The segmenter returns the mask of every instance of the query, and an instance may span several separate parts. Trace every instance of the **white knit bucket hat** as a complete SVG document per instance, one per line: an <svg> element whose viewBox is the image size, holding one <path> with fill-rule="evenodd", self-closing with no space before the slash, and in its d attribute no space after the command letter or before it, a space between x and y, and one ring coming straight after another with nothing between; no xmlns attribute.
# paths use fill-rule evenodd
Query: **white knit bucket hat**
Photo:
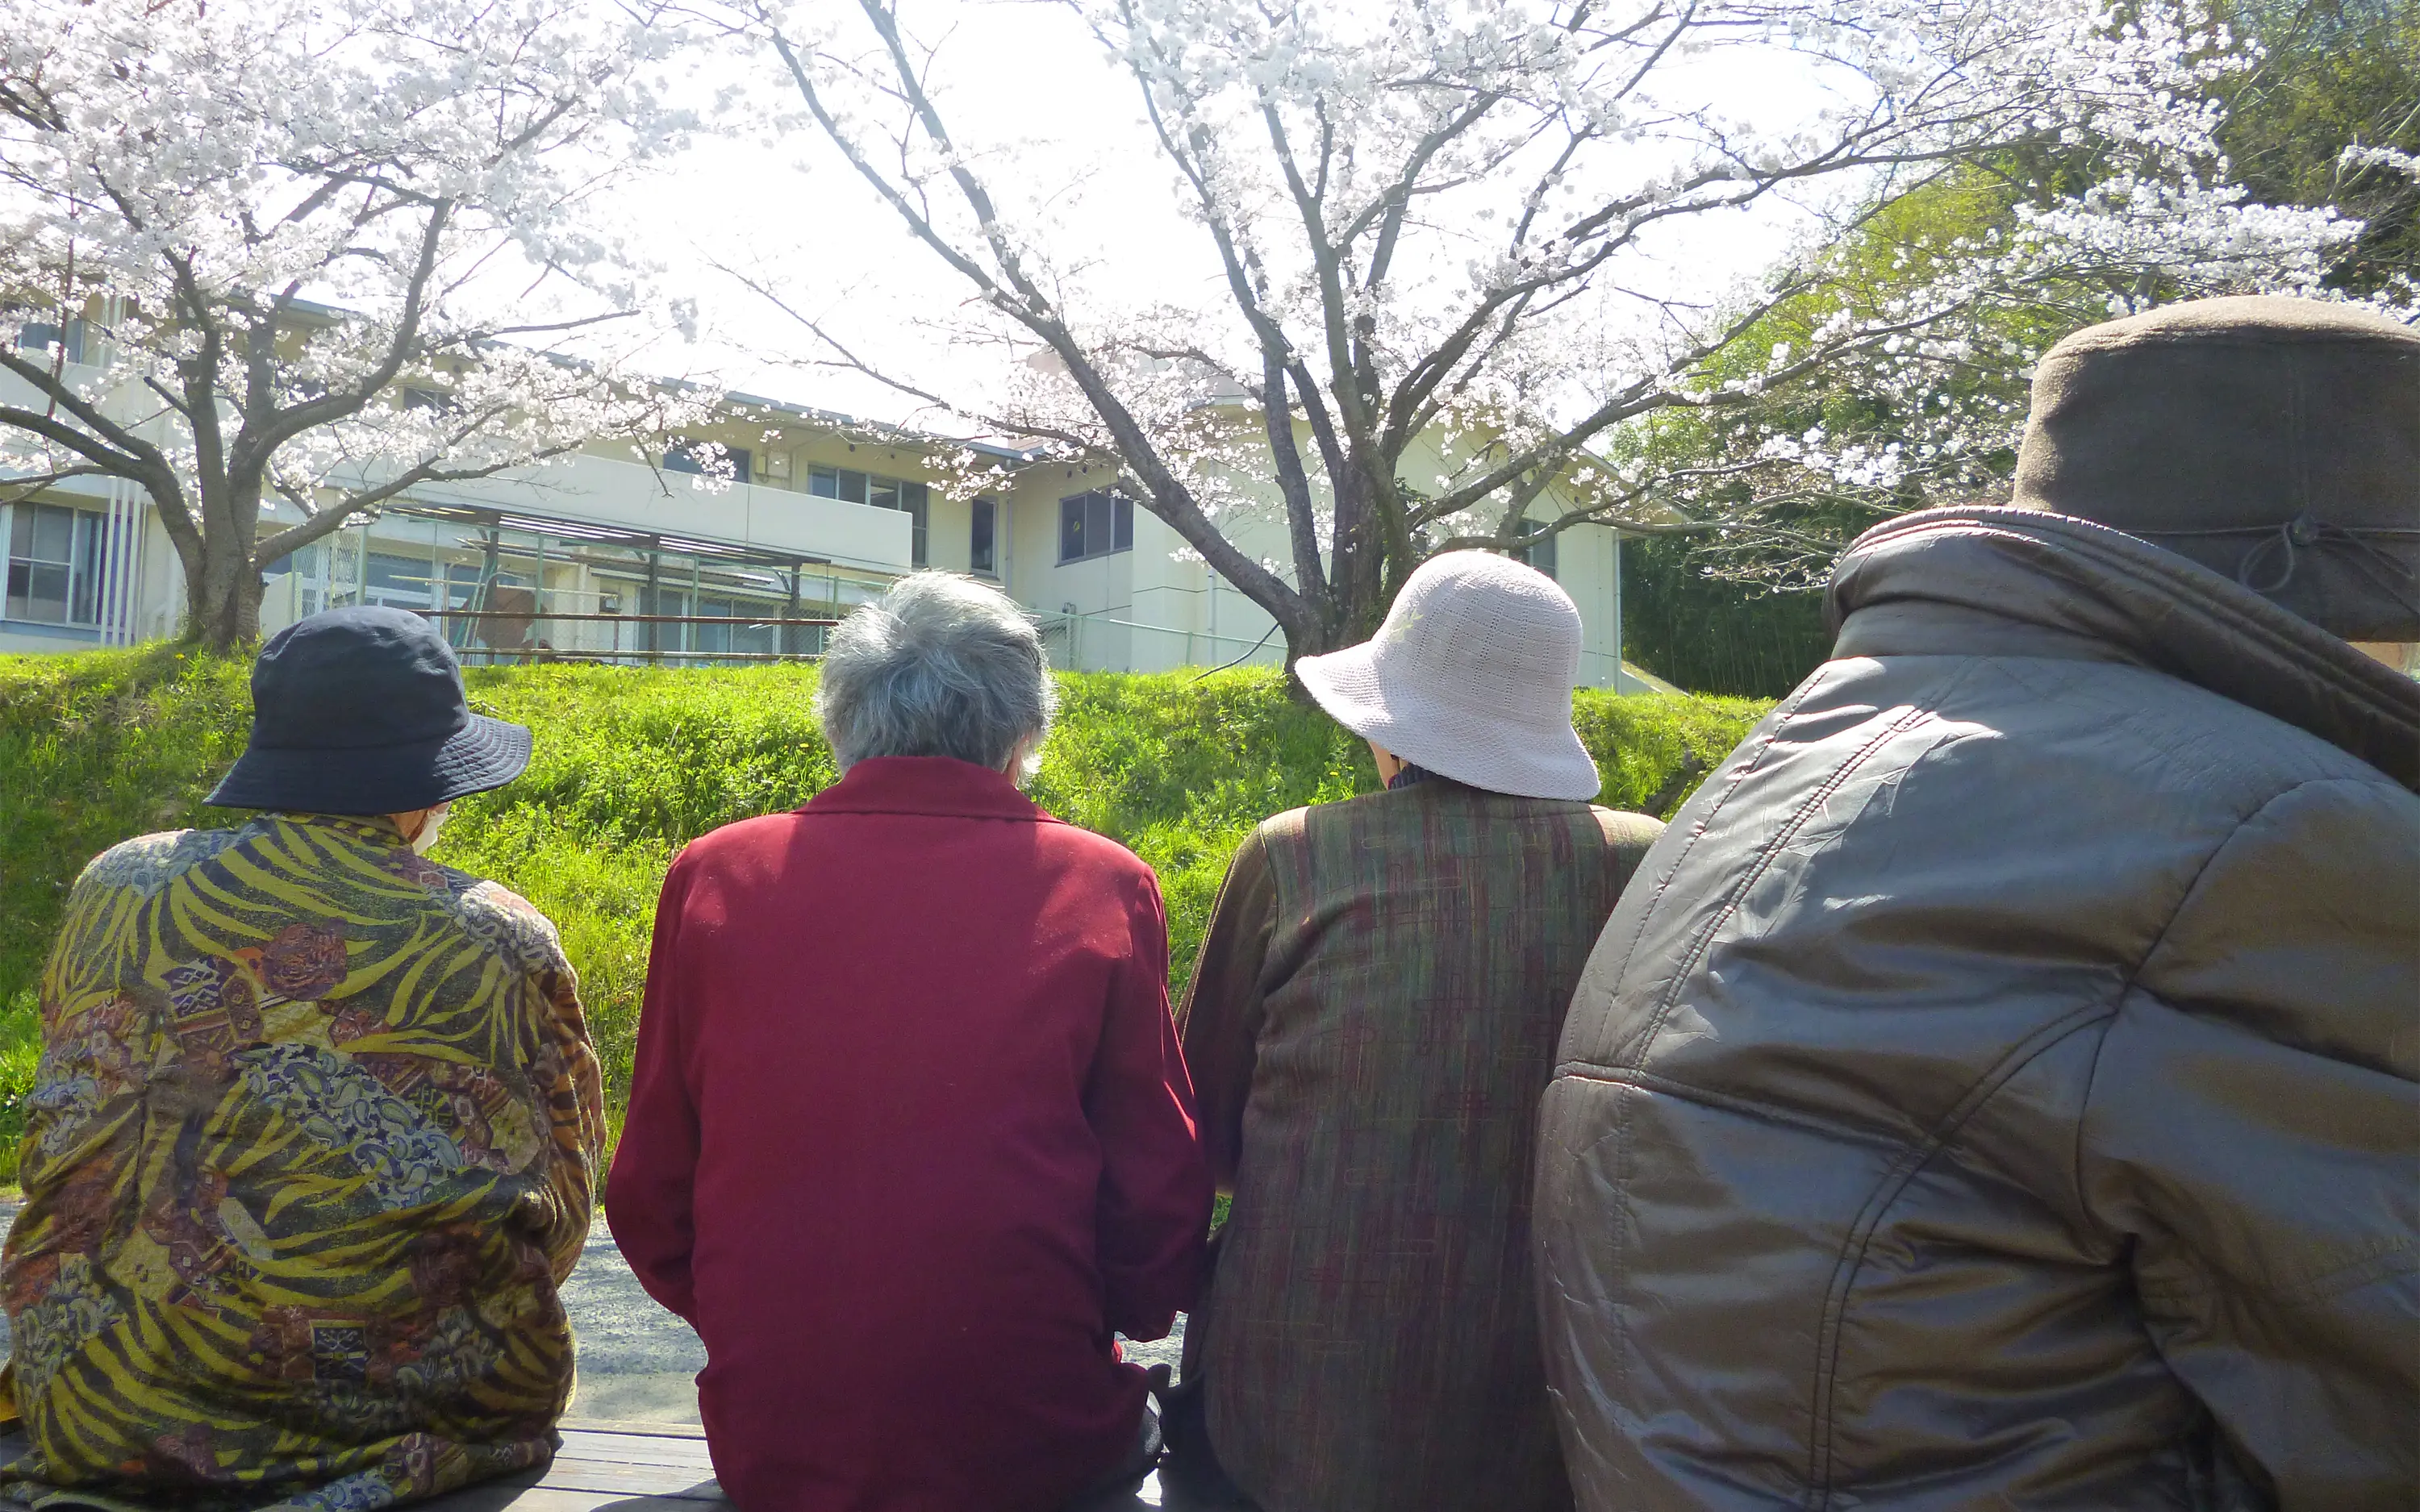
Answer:
<svg viewBox="0 0 2420 1512"><path fill-rule="evenodd" d="M1346 728L1409 763L1469 786L1518 796L1576 800L1592 799L1601 789L1600 773L1572 727L1573 690L1578 672L1583 626L1575 602L1554 580L1530 567L1493 553L1466 549L1435 556L1412 572L1373 640L1357 646L1296 662L1295 672L1322 707Z"/></svg>

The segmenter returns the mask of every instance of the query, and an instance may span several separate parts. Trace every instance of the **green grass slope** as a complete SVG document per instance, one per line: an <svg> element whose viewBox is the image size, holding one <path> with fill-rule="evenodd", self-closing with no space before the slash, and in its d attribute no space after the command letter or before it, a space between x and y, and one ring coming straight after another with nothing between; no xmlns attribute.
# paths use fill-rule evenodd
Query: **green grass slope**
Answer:
<svg viewBox="0 0 2420 1512"><path fill-rule="evenodd" d="M569 666L471 671L472 700L480 711L533 726L536 748L530 770L511 787L459 803L434 857L512 887L556 920L582 980L617 1119L628 1069L655 897L672 856L691 837L740 818L798 806L838 777L812 717L813 667L784 665L725 671L669 671ZM226 825L234 816L200 800L241 748L248 721L246 664L148 648L54 657L0 657L0 1174L11 1167L19 1110L39 1051L35 986L68 889L86 860L116 841L149 830ZM1031 792L1056 814L1124 841L1158 871L1171 910L1173 987L1182 991L1228 858L1248 829L1271 813L1375 788L1367 749L1317 711L1290 702L1273 672L1240 671L1212 674L1064 674L1062 714ZM1606 778L1602 803L1668 814L1764 711L1757 701L1581 693L1575 721Z"/></svg>

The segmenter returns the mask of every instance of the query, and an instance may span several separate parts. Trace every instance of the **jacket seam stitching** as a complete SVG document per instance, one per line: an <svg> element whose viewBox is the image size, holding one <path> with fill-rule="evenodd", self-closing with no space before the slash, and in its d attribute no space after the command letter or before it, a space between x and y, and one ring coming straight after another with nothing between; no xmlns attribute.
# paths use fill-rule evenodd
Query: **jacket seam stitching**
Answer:
<svg viewBox="0 0 2420 1512"><path fill-rule="evenodd" d="M2315 783L2351 780L2344 778L2305 778L2275 792L2242 816L2211 848L2181 888L2165 920L2127 972L2114 1004L2113 1018L2123 1013L2126 1001L2142 984L2142 978L2194 900L2213 867L2246 826L2282 800ZM2107 1044L2105 1036L2096 1053L2075 1117L2071 1178L2079 1211L2097 1226L2109 1227L2089 1203L2084 1167L2086 1145L2085 1131L2097 1087L2102 1053Z"/></svg>
<svg viewBox="0 0 2420 1512"><path fill-rule="evenodd" d="M2306 777L2276 791L2240 817L2226 834L2219 839L2178 895L2178 900L2166 919L2128 975L2125 989L2131 993L2179 921L2193 903L2212 868L2251 823L2255 822L2279 803L2309 787L2343 783L2368 784L2354 777Z"/></svg>
<svg viewBox="0 0 2420 1512"><path fill-rule="evenodd" d="M1808 1505L1819 1512L1831 1506L1835 1432L1831 1414L1839 1362L1839 1335L1856 1273L1861 1270L1876 1230L1907 1185L2001 1088L2033 1061L2076 1033L2115 1017L2118 1008L2115 1000L2081 1006L2036 1030L1977 1080L1922 1142L1911 1146L1869 1196L1838 1258L1820 1321L1808 1474Z"/></svg>
<svg viewBox="0 0 2420 1512"><path fill-rule="evenodd" d="M1653 1042L1694 972L1711 949L1720 931L1783 849L1809 822L1814 812L1889 742L1932 717L1932 710L1917 706L1907 711L1877 733L1808 795L1780 828L1759 849L1754 864L1733 884L1714 915L1700 925L1686 955L1679 964L1647 1025L1631 1041L1628 1049L1640 1055ZM1650 909L1642 913L1639 931L1642 935ZM1676 876L1685 854L1676 860L1671 874ZM1744 769L1738 779L1743 781L1748 773Z"/></svg>
<svg viewBox="0 0 2420 1512"><path fill-rule="evenodd" d="M1745 1116L1761 1119L1829 1139L1851 1139L1880 1147L1898 1149L1905 1146L1907 1136L1855 1129L1827 1122L1794 1110L1679 1080L1636 1067L1603 1068L1569 1063L1556 1067L1553 1079L1581 1080L1660 1093Z"/></svg>
<svg viewBox="0 0 2420 1512"><path fill-rule="evenodd" d="M819 809L805 806L790 811L799 818L820 818L876 815L989 820L998 822L1067 825L1066 821L1046 812L1024 814L987 812L969 812L949 809L861 806L831 806Z"/></svg>
<svg viewBox="0 0 2420 1512"><path fill-rule="evenodd" d="M1753 757L1733 773L1718 797L1700 821L1691 830L1661 878L1657 879L1648 903L1640 911L1632 942L1621 957L1627 963L1690 854L1747 778L1761 768L1788 722L1812 692L1815 683L1811 677L1773 712L1773 724L1759 744Z"/></svg>

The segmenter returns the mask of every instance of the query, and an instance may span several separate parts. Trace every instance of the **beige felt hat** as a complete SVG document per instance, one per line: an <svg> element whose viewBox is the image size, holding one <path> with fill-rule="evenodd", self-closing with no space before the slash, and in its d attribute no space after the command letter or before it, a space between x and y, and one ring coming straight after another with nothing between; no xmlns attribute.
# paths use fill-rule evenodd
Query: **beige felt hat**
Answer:
<svg viewBox="0 0 2420 1512"><path fill-rule="evenodd" d="M1592 799L1601 789L1601 775L1573 728L1571 715L1582 640L1581 617L1573 600L1554 580L1528 566L1489 552L1464 550L1435 556L1412 572L1373 640L1357 646L1296 662L1296 674L1323 708L1353 733L1433 773L1478 788L1520 796L1573 800Z"/></svg>

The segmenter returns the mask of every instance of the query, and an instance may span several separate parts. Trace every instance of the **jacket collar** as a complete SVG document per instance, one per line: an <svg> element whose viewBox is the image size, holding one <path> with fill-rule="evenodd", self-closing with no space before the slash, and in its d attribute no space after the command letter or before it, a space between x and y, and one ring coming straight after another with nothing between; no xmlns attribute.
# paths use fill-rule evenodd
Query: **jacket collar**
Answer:
<svg viewBox="0 0 2420 1512"><path fill-rule="evenodd" d="M385 816L357 816L330 814L300 810L274 810L262 816L318 830L331 832L362 843L387 848L403 847L409 845L393 822Z"/></svg>
<svg viewBox="0 0 2420 1512"><path fill-rule="evenodd" d="M1827 610L1839 632L1834 657L1939 654L2048 656L2127 662L2172 675L2307 731L2420 792L2420 685L2226 577L2126 533L2073 517L2008 507L1958 507L1916 513L1866 532L1839 561L1827 595Z"/></svg>
<svg viewBox="0 0 2420 1512"><path fill-rule="evenodd" d="M1003 773L948 757L878 757L856 762L839 782L814 797L801 811L811 814L851 813L905 813L1058 823L1020 792Z"/></svg>

